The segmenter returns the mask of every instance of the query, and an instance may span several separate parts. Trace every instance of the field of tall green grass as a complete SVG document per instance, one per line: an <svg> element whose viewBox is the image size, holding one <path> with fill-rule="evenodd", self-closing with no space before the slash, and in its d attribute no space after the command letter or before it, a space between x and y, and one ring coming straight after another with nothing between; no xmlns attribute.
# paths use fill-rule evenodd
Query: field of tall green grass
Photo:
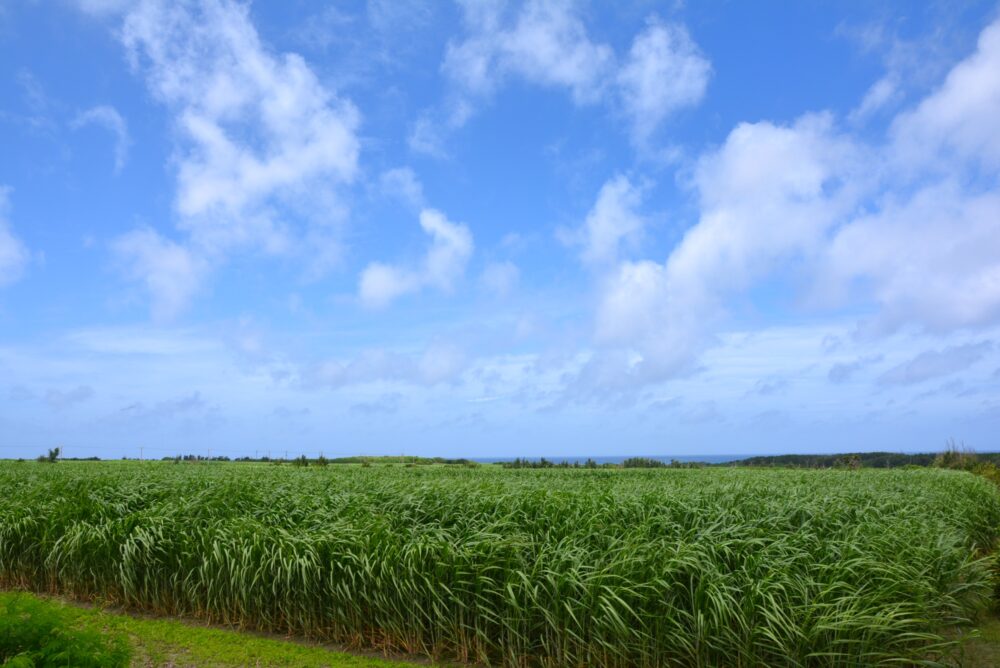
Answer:
<svg viewBox="0 0 1000 668"><path fill-rule="evenodd" d="M246 464L63 463L4 463L0 473L0 586L122 604L129 607L364 646L507 666L855 666L946 657L961 626L986 605L993 588L985 553L992 548L1000 521L1000 495L992 483L968 473L948 470L826 471L723 469L679 470L507 470L496 467L351 467L300 468Z"/></svg>

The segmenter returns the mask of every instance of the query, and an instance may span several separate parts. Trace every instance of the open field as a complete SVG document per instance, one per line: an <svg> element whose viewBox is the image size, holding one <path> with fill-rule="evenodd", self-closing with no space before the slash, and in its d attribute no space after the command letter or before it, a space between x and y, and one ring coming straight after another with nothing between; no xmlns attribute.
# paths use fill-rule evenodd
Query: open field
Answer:
<svg viewBox="0 0 1000 668"><path fill-rule="evenodd" d="M642 666L868 665L900 658L922 659L957 652L955 628L981 608L991 593L988 565L976 557L992 546L1000 519L1000 496L991 483L966 473L942 470L871 471L703 470L503 470L496 467L336 467L299 469L262 464L62 463L6 463L0 470L0 585L322 639L357 647L379 647L494 664Z"/></svg>

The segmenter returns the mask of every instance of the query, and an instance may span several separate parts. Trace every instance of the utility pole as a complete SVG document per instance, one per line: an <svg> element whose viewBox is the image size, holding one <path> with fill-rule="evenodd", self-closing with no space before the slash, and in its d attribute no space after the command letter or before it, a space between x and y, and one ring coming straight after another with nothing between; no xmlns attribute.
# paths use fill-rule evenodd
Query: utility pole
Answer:
<svg viewBox="0 0 1000 668"><path fill-rule="evenodd" d="M143 450L144 449L143 446L140 446L140 462L144 461Z"/></svg>

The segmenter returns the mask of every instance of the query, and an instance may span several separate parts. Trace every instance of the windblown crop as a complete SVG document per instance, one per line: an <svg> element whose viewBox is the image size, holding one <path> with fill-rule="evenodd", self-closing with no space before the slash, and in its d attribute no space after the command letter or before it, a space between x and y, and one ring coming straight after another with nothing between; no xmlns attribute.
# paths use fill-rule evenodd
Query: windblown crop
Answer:
<svg viewBox="0 0 1000 668"><path fill-rule="evenodd" d="M987 565L976 556L992 545L1000 519L1000 498L990 482L954 471L546 470L356 467L305 469L253 465L5 464L0 471L0 585L99 598L149 610L365 645L514 666L854 666L932 657L949 648L940 632L966 621L992 591Z"/></svg>

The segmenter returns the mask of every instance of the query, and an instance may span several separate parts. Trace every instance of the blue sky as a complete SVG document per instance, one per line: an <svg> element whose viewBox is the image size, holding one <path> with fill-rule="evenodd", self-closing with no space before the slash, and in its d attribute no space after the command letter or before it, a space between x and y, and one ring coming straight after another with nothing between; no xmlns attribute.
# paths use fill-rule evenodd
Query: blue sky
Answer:
<svg viewBox="0 0 1000 668"><path fill-rule="evenodd" d="M982 451L1000 448L1000 10L995 2L584 3L309 2L16 0L0 4L0 456L30 456L58 444L71 456L204 454L416 454L453 456L670 455L937 449L952 437Z"/></svg>

